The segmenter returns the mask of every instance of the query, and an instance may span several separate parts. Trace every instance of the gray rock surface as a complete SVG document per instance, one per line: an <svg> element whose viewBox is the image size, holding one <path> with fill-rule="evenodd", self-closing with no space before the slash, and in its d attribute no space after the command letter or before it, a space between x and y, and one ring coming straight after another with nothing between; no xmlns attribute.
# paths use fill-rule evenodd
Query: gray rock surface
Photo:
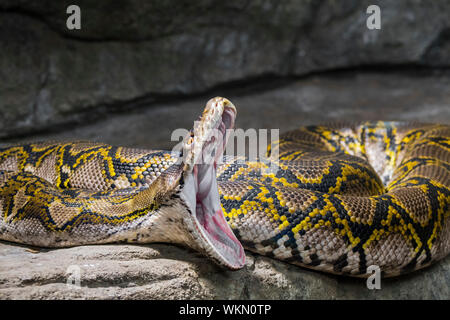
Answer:
<svg viewBox="0 0 450 320"><path fill-rule="evenodd" d="M114 1L101 0L97 1L78 0L82 15L82 30L67 30L66 25L66 8L72 1L60 1L0 0L0 137L13 136L71 122L79 123L102 116L115 109L132 108L153 101L160 101L162 96L198 93L231 81L248 81L266 76L304 75L313 72L339 68L350 68L365 65L420 65L440 67L450 66L450 2L445 0L425 1L416 0L380 1L365 0L283 1L270 0L252 1L234 1L208 0L194 2L185 0L153 1L126 0ZM369 4L378 4L382 11L382 30L368 30L366 26L367 8Z"/></svg>
<svg viewBox="0 0 450 320"><path fill-rule="evenodd" d="M238 271L229 271L223 270L191 250L174 246L161 244L143 245L101 245L52 250L42 249L38 252L22 246L0 242L0 299L278 299L449 299L450 257L428 269L395 279L381 279L381 290L368 290L366 284L366 280L338 277L308 270L260 256L247 253L247 262L245 267ZM79 269L81 287L73 286L74 267Z"/></svg>
<svg viewBox="0 0 450 320"><path fill-rule="evenodd" d="M190 129L207 101L217 95L227 97L236 105L238 113L235 128L280 129L280 133L306 125L343 120L355 121L376 120L396 120L450 123L450 71L422 71L406 70L401 72L334 72L326 74L310 76L300 80L286 81L267 81L253 85L214 90L205 95L181 98L145 105L133 110L105 115L101 120L91 123L66 127L55 132L42 133L29 136L6 139L3 144L31 140L89 140L105 142L110 144L158 149L170 149L179 141L171 142L171 133L178 128Z"/></svg>
<svg viewBox="0 0 450 320"><path fill-rule="evenodd" d="M382 280L381 290L368 290L364 280L340 277L319 273L247 252L247 264L243 269L235 272L223 270L195 252L181 247L163 244L141 245L105 245L35 251L23 246L0 241L0 299L30 298L35 299L214 299L407 299L450 299L450 256L428 269L397 278ZM284 131L303 125L333 120L364 120L368 119L413 120L450 123L450 75L449 71L420 73L405 71L396 73L367 72L363 73L343 72L311 77L284 83L268 82L238 89L219 90L211 93L229 97L238 107L237 128L279 128ZM174 100L142 107L132 112L113 114L99 122L56 132L9 140L15 142L40 139L85 139L103 141L113 144L154 148L171 148L170 135L175 128L190 128L210 95ZM81 289L67 286L68 268L73 265L80 267Z"/></svg>

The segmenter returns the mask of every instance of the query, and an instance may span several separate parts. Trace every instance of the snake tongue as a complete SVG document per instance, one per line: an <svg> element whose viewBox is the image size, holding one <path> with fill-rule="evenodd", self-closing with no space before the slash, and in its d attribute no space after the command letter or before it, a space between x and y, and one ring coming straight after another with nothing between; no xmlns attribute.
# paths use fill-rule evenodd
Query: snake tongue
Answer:
<svg viewBox="0 0 450 320"><path fill-rule="evenodd" d="M184 200L190 211L194 222L196 235L193 240L197 243L192 246L220 264L232 269L238 269L243 267L245 263L245 255L243 247L232 231L225 219L221 207L216 176L216 168L217 162L222 156L227 140L227 129L233 128L236 111L232 103L223 98L214 98L209 101L199 122L194 126L194 130L189 136L184 148L184 163L185 167L184 182L180 197Z"/></svg>

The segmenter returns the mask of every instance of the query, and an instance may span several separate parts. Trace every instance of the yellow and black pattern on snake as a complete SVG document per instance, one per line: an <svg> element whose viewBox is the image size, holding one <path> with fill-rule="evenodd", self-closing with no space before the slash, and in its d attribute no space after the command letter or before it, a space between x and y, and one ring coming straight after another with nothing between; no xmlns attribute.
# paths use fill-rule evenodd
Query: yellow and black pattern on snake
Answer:
<svg viewBox="0 0 450 320"><path fill-rule="evenodd" d="M370 122L359 125L313 126L289 132L271 149L279 148L279 169L276 173L266 172L260 168L268 167L259 162L246 162L222 167L218 175L221 200L228 221L246 248L259 253L304 266L337 274L365 275L369 265L378 265L386 276L392 276L424 267L445 256L450 248L450 190L449 162L450 158L450 127L441 125L404 124L391 122Z"/></svg>
<svg viewBox="0 0 450 320"><path fill-rule="evenodd" d="M367 276L367 266L378 265L385 276L393 276L422 268L446 256L450 250L450 127L445 125L390 122L369 122L357 124L335 124L305 127L286 133L268 149L268 155L278 170L269 170L269 163L226 157L224 163L207 164L194 160L214 143L207 134L208 129L215 128L224 134L222 144L226 143L225 129L234 127L235 107L227 99L217 98L209 101L200 121L186 139L182 157L169 152L123 148L94 143L45 143L16 146L0 150L0 239L40 246L54 247L113 242L173 242L190 246L221 264L233 269L243 267L245 257L241 244L249 250L294 264L322 271L353 276Z"/></svg>
<svg viewBox="0 0 450 320"><path fill-rule="evenodd" d="M120 233L116 240L122 240L127 226L131 227L145 215L159 209L159 198L163 199L166 192L173 188L171 180L181 170L171 166L175 161L168 152L139 150L86 142L61 144L53 143L45 143L31 144L9 148L0 152L0 202L2 209L4 225L2 231L4 237L14 234L8 228L15 228L19 233L20 239L14 239L41 246L59 246L90 243L109 242L114 238L113 234ZM166 172L161 184L157 178L162 172Z"/></svg>

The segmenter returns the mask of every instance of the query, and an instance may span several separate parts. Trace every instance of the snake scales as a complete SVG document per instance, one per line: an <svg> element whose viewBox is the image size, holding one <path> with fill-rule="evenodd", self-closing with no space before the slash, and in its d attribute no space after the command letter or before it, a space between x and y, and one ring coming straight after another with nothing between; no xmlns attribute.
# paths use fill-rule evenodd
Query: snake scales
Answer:
<svg viewBox="0 0 450 320"><path fill-rule="evenodd" d="M279 169L275 172L269 171L267 163L227 157L224 162L220 161L227 138L227 129L234 127L236 108L225 98L214 98L209 101L201 117L184 141L182 153L117 147L91 142L52 143L44 142L0 148L0 239L37 246L56 247L117 242L164 242L179 243L192 247L218 263L232 269L242 268L246 259L243 248L281 260L322 271L353 276L368 276L367 266L378 265L384 276L394 276L424 267L446 256L450 249L450 127L445 125L391 122L369 122L353 125L337 124L305 127L285 134L267 150L269 155L278 154L270 159ZM210 131L220 132L219 139L211 138Z"/></svg>

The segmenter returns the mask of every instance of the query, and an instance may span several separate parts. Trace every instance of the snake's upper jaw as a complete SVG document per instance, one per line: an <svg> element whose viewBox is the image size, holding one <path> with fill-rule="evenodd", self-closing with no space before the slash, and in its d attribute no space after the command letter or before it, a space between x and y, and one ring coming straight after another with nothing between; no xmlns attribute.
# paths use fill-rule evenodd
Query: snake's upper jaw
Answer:
<svg viewBox="0 0 450 320"><path fill-rule="evenodd" d="M232 103L224 98L217 97L209 100L200 119L196 122L192 131L185 141L183 152L184 170L184 181L180 196L189 209L194 227L194 241L196 242L193 246L220 264L232 269L238 269L243 267L245 263L245 254L242 246L225 220L221 206L216 177L216 168L217 160L221 158L228 138L228 129L233 128L236 115L236 110Z"/></svg>

